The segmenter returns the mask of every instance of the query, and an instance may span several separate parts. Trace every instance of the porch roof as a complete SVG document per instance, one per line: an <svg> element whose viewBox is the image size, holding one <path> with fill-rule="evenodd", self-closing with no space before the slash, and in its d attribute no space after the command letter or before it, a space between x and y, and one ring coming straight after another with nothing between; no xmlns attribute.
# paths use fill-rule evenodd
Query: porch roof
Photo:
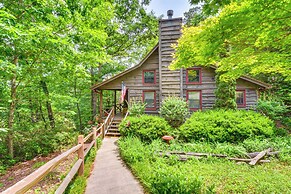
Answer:
<svg viewBox="0 0 291 194"><path fill-rule="evenodd" d="M152 54L153 53L158 49L159 44L157 44L143 59L141 62L136 65L116 75L100 83L96 84L91 87L92 90L98 90L99 87L100 89L100 87L110 83L111 82L124 75L131 72L136 69L142 66L144 63Z"/></svg>

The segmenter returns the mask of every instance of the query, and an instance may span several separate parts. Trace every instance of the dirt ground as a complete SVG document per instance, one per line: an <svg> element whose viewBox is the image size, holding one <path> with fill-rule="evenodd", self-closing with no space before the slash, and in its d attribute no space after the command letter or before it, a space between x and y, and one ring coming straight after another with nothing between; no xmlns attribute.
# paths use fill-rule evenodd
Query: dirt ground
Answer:
<svg viewBox="0 0 291 194"><path fill-rule="evenodd" d="M0 193L24 178L39 168L43 164L59 155L62 152L56 152L44 157L37 157L31 160L25 162L19 163L7 170L5 174L0 176ZM72 154L66 159L51 172L41 181L35 186L26 193L54 193L58 186L69 171L71 166L73 165L77 158L76 154Z"/></svg>

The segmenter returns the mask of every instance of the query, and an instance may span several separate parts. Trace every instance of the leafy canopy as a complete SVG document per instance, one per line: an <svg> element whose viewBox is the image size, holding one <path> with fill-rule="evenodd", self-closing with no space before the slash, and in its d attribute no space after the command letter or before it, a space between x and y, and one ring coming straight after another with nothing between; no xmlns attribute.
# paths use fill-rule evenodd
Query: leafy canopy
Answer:
<svg viewBox="0 0 291 194"><path fill-rule="evenodd" d="M291 39L290 32L290 11L291 5L290 1L284 0L280 1L264 0L242 0L244 1L234 2L224 6L217 16L210 17L195 27L185 27L183 30L183 35L178 42L176 49L175 60L171 65L171 69L193 66L193 64L198 64L203 66L216 65L219 71L224 71L228 73L222 75L222 79L227 80L237 78L243 74L249 74L256 75L260 73L274 74L278 73L290 80L291 79L290 58Z"/></svg>

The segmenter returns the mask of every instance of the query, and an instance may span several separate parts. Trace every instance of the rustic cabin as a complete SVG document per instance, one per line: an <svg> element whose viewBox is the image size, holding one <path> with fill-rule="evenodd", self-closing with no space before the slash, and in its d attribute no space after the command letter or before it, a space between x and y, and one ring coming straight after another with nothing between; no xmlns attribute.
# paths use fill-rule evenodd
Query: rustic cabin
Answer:
<svg viewBox="0 0 291 194"><path fill-rule="evenodd" d="M113 91L113 101L114 111L121 110L119 102L119 98L121 91L124 93L124 101L129 103L134 100L140 99L146 103L146 113L153 114L157 114L159 110L159 106L163 99L168 96L178 96L185 99L189 102L189 107L190 111L208 109L212 108L215 102L215 92L216 87L215 78L215 67L201 67L193 65L193 67L186 69L174 70L169 70L168 66L170 65L173 59L172 54L174 50L171 45L176 43L181 35L182 18L172 18L172 12L168 10L168 19L161 19L159 22L159 42L146 56L140 63L109 79L95 85L92 88L99 96L100 115L109 110L109 107L105 107L103 101L103 95L105 91ZM259 95L259 91L270 87L270 85L246 76L242 76L237 80L236 93L236 101L239 109L249 109L256 105Z"/></svg>

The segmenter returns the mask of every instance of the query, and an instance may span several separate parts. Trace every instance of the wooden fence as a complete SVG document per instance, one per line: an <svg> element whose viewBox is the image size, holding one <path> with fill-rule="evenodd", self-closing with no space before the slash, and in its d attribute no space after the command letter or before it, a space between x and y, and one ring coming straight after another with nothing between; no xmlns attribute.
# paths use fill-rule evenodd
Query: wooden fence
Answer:
<svg viewBox="0 0 291 194"><path fill-rule="evenodd" d="M83 175L84 171L84 161L86 156L89 152L92 147L96 147L96 139L100 137L104 138L114 118L114 109L113 107L105 120L98 129L94 126L91 133L89 133L85 138L82 134L78 136L78 144L51 160L29 175L6 190L2 194L24 193L41 181L44 177L56 167L70 155L76 152L78 153L78 159L73 166L61 184L55 192L57 194L62 194L65 190L75 175L78 173L78 175ZM87 141L92 140L89 142Z"/></svg>

